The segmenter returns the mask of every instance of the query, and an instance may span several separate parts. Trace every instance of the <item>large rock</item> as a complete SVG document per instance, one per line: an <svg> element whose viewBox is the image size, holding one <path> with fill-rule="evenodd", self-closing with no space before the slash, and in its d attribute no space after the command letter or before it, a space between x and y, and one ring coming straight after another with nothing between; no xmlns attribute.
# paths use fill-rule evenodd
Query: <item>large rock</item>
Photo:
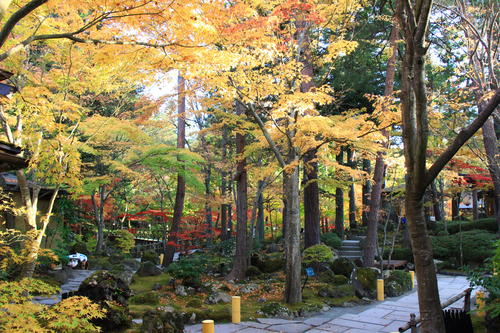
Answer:
<svg viewBox="0 0 500 333"><path fill-rule="evenodd" d="M261 272L268 273L272 273L284 269L285 265L285 261L283 255L280 253L275 253L267 255L261 254L257 254L252 255L251 260L251 265L257 267Z"/></svg>
<svg viewBox="0 0 500 333"><path fill-rule="evenodd" d="M251 283L243 286L239 289L240 293L246 294L251 293L261 288L260 287L258 284L255 284Z"/></svg>
<svg viewBox="0 0 500 333"><path fill-rule="evenodd" d="M100 271L93 274L82 282L78 290L75 294L87 297L92 301L100 305L106 312L106 318L93 320L94 324L103 328L103 332L114 331L126 328L131 326L132 320L127 307L127 299L131 296L131 292L127 284L120 278L106 271Z"/></svg>
<svg viewBox="0 0 500 333"><path fill-rule="evenodd" d="M144 314L142 323L141 332L148 333L182 333L184 330L184 325L190 320L190 316L184 313L176 312L173 308L169 307L160 307L155 310L150 310Z"/></svg>
<svg viewBox="0 0 500 333"><path fill-rule="evenodd" d="M343 275L348 278L351 278L351 275L356 266L353 261L347 258L339 258L335 260L334 260L332 264L330 266L331 270L336 274Z"/></svg>
<svg viewBox="0 0 500 333"><path fill-rule="evenodd" d="M120 278L128 284L132 284L133 276L140 267L141 266L140 262L134 259L125 259L119 264L114 264L111 269L111 271L114 275L119 277Z"/></svg>
<svg viewBox="0 0 500 333"><path fill-rule="evenodd" d="M138 275L142 277L147 276L156 276L161 274L162 273L161 269L157 267L154 263L150 261L145 261L147 262L141 263L140 267L137 271L137 275Z"/></svg>
<svg viewBox="0 0 500 333"><path fill-rule="evenodd" d="M272 317L286 319L291 319L293 318L293 314L291 310L285 306L279 303L275 302L271 302L266 304L261 307L260 312L267 317Z"/></svg>
<svg viewBox="0 0 500 333"><path fill-rule="evenodd" d="M412 283L410 274L408 272L400 270L394 270L388 272L386 279L384 281L384 289L385 295L389 297L393 297L400 296L406 292L412 290Z"/></svg>
<svg viewBox="0 0 500 333"><path fill-rule="evenodd" d="M64 266L60 269L54 270L49 270L48 272L54 279L62 284L67 283L68 279L72 277L72 269L68 267L63 265Z"/></svg>
<svg viewBox="0 0 500 333"><path fill-rule="evenodd" d="M104 271L98 271L90 276L82 282L77 292L77 295L84 296L95 302L108 301L113 301L123 305L127 305L127 300L131 295L131 291L126 282L111 273Z"/></svg>
<svg viewBox="0 0 500 333"><path fill-rule="evenodd" d="M356 295L360 298L369 298L374 299L376 296L376 288L377 280L380 275L380 270L373 268L369 268L361 267L355 269L351 278L351 282L355 290Z"/></svg>
<svg viewBox="0 0 500 333"><path fill-rule="evenodd" d="M205 301L205 303L210 304L227 303L231 302L231 296L228 294L224 292L214 292L210 294Z"/></svg>

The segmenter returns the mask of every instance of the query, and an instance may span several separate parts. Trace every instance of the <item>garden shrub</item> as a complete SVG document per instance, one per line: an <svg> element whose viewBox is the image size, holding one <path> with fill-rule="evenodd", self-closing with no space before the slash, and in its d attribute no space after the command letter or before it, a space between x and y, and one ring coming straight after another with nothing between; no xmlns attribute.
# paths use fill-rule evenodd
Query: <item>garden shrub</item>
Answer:
<svg viewBox="0 0 500 333"><path fill-rule="evenodd" d="M159 256L156 252L152 251L146 251L142 254L141 258L141 262L151 261L152 262L155 264L159 264Z"/></svg>
<svg viewBox="0 0 500 333"><path fill-rule="evenodd" d="M498 227L496 220L493 218L486 218L482 219L477 219L479 220L469 222L457 221L448 222L447 229L450 234L454 234L460 232L475 230L484 230L488 231L492 233L497 233Z"/></svg>
<svg viewBox="0 0 500 333"><path fill-rule="evenodd" d="M357 268L356 273L356 278L363 288L369 290L375 290L378 277L378 274L376 270L371 268L359 267L361 268Z"/></svg>
<svg viewBox="0 0 500 333"><path fill-rule="evenodd" d="M121 230L117 230L113 232L113 236L112 246L117 249L121 251L123 253L130 253L130 251L135 245L135 240L134 235L127 230L123 229Z"/></svg>
<svg viewBox="0 0 500 333"><path fill-rule="evenodd" d="M321 241L328 246L333 248L338 249L342 246L341 245L342 242L340 238L337 234L333 232L328 232L330 233L325 233L320 236L321 237Z"/></svg>
<svg viewBox="0 0 500 333"><path fill-rule="evenodd" d="M57 293L59 289L42 281L34 279L21 279L23 280L12 282L0 282L0 305L3 314L0 318L0 332L25 332L29 329L30 332L66 333L79 332L85 333L90 332L97 332L100 330L90 322L93 320L104 317L104 313L97 304L92 303L88 298L76 296L65 299L51 307L33 303L30 298L34 295L51 295Z"/></svg>
<svg viewBox="0 0 500 333"><path fill-rule="evenodd" d="M303 259L302 261L305 266L309 266L318 267L323 264L328 264L333 262L334 256L331 248L325 245L314 245L304 250L303 255Z"/></svg>
<svg viewBox="0 0 500 333"><path fill-rule="evenodd" d="M169 265L166 271L171 274L174 278L182 280L184 284L189 285L194 285L196 286L200 284L200 280L201 274L205 272L206 268L206 257L199 255L194 255L196 256L180 258L180 260Z"/></svg>
<svg viewBox="0 0 500 333"><path fill-rule="evenodd" d="M396 260L405 260L409 262L413 262L413 255L411 249L409 248L398 247L394 247L391 259ZM389 250L384 253L384 259L388 259L389 254Z"/></svg>
<svg viewBox="0 0 500 333"><path fill-rule="evenodd" d="M461 263L460 252L460 242L462 242L463 264L478 263L482 263L484 260L493 255L494 247L494 242L496 238L496 235L483 230L472 230L467 232L458 233L447 236L435 236L431 238L435 258L446 261L454 260L458 263Z"/></svg>
<svg viewBox="0 0 500 333"><path fill-rule="evenodd" d="M263 254L254 253L251 258L251 265L255 266L260 269L264 273L272 273L284 269L285 265L285 261L281 253Z"/></svg>

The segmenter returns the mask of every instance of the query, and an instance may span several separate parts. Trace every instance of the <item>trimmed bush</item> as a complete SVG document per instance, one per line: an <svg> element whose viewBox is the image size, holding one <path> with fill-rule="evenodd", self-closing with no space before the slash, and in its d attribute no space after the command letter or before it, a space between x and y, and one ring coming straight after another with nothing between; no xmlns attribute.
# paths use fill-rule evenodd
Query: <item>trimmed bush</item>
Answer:
<svg viewBox="0 0 500 333"><path fill-rule="evenodd" d="M395 247L392 254L391 259L396 260L405 260L409 262L413 262L413 255L411 249L409 248ZM386 251L386 253L384 253L384 259L388 259L389 251Z"/></svg>
<svg viewBox="0 0 500 333"><path fill-rule="evenodd" d="M461 231L464 232L464 231L479 230L484 230L488 231L492 233L497 233L498 227L496 220L493 218L487 218L483 219L479 219L475 221L468 222L454 221L447 223L447 229L450 234L455 234Z"/></svg>
<svg viewBox="0 0 500 333"><path fill-rule="evenodd" d="M333 262L334 257L331 248L325 245L314 245L304 250L303 257L303 264L307 266L313 266L317 267L322 264L328 264Z"/></svg>
<svg viewBox="0 0 500 333"><path fill-rule="evenodd" d="M322 242L328 246L333 248L338 249L341 247L341 240L337 234L332 232L330 232L328 233L322 234L320 237Z"/></svg>
<svg viewBox="0 0 500 333"><path fill-rule="evenodd" d="M338 286L339 285L343 285L348 283L348 278L343 275L335 275L332 271L328 270L323 272L319 275L319 281L322 282Z"/></svg>
<svg viewBox="0 0 500 333"><path fill-rule="evenodd" d="M141 262L151 261L152 262L155 264L159 264L159 256L156 252L152 251L147 251L143 253L141 257Z"/></svg>
<svg viewBox="0 0 500 333"><path fill-rule="evenodd" d="M135 245L135 240L134 235L127 230L123 229L121 230L117 230L113 232L114 238L112 244L113 247L117 249L123 253L130 253L130 251Z"/></svg>
<svg viewBox="0 0 500 333"><path fill-rule="evenodd" d="M446 261L451 261L455 260L457 263L461 263L460 246L460 242L462 242L463 264L476 263L481 263L486 259L492 256L494 252L494 244L496 239L496 235L483 230L472 230L445 236L436 236L431 238L435 258Z"/></svg>
<svg viewBox="0 0 500 333"><path fill-rule="evenodd" d="M412 283L410 273L405 271L399 270L390 271L389 277L384 281L385 285L385 294L390 297L401 296L403 293L412 289Z"/></svg>
<svg viewBox="0 0 500 333"><path fill-rule="evenodd" d="M246 271L245 275L248 277L253 277L261 275L263 273L255 266L249 266Z"/></svg>

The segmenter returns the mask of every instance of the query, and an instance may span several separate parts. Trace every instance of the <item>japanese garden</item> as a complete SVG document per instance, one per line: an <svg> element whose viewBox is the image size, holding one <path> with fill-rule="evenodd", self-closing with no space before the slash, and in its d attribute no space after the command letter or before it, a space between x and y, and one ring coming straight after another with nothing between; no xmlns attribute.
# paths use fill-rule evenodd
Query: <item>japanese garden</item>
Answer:
<svg viewBox="0 0 500 333"><path fill-rule="evenodd" d="M500 2L493 0L23 0L0 0L0 328L0 332L145 332L154 333L311 332L500 333L500 84Z"/></svg>

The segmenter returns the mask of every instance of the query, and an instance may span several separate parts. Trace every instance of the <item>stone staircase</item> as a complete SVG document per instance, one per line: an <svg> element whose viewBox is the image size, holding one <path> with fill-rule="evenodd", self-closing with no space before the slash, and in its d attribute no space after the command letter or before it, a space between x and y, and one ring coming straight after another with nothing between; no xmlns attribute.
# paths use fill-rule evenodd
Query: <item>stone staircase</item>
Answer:
<svg viewBox="0 0 500 333"><path fill-rule="evenodd" d="M62 294L77 290L82 282L93 273L97 271L93 270L84 270L74 269L71 273L71 277L63 284L61 286L61 290L59 294L53 295L48 297L46 296L36 296L32 298L32 301L40 304L47 305L53 305L61 301Z"/></svg>
<svg viewBox="0 0 500 333"><path fill-rule="evenodd" d="M342 257L347 258L352 260L361 259L362 257L362 250L359 239L350 239L348 240L343 240L341 244L341 247L339 253L340 257Z"/></svg>

